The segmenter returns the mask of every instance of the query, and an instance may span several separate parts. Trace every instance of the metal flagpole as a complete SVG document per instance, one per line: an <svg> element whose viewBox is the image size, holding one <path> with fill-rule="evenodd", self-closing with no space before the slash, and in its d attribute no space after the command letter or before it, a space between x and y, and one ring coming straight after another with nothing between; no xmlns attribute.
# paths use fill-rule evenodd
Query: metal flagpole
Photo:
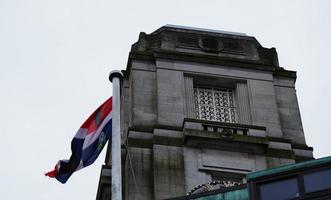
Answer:
<svg viewBox="0 0 331 200"><path fill-rule="evenodd" d="M121 200L122 198L121 171L121 143L120 120L120 83L123 78L123 74L118 70L114 70L110 72L109 79L112 83L113 87L112 108L112 137L111 160L112 165L111 168L111 191L112 195L111 196L111 200Z"/></svg>

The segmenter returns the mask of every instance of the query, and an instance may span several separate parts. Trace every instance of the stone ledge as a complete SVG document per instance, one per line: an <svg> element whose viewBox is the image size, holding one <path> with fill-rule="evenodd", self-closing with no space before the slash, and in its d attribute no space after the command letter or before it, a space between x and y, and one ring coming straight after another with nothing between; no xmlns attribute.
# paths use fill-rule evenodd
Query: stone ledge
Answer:
<svg viewBox="0 0 331 200"><path fill-rule="evenodd" d="M262 126L250 125L234 123L228 123L213 121L209 121L198 119L189 118L185 118L183 122L183 128L185 124L185 122L194 122L204 124L220 125L221 126L234 127L245 128L249 129L266 130L266 127Z"/></svg>
<svg viewBox="0 0 331 200"><path fill-rule="evenodd" d="M153 144L167 145L172 146L183 146L183 133L180 131L176 131L161 129L154 129L154 133Z"/></svg>
<svg viewBox="0 0 331 200"><path fill-rule="evenodd" d="M251 136L242 135L232 134L228 136L227 135L223 135L217 132L212 132L200 130L186 129L184 131L184 139L185 141L188 137L197 138L204 138L221 140L230 141L242 142L258 144L267 144L268 142L267 138L263 137Z"/></svg>
<svg viewBox="0 0 331 200"><path fill-rule="evenodd" d="M270 157L281 158L290 159L295 160L294 152L290 150L278 149L268 148L266 151L266 156Z"/></svg>
<svg viewBox="0 0 331 200"><path fill-rule="evenodd" d="M313 158L313 154L312 150L299 149L293 148L293 149L295 156L302 157Z"/></svg>
<svg viewBox="0 0 331 200"><path fill-rule="evenodd" d="M128 139L129 147L135 147L148 148L152 148L153 144L153 135L152 133L144 132L133 131L129 131L128 135Z"/></svg>
<svg viewBox="0 0 331 200"><path fill-rule="evenodd" d="M292 144L292 148L304 150L309 150L313 151L313 147L308 146L303 144L294 144L296 143Z"/></svg>
<svg viewBox="0 0 331 200"><path fill-rule="evenodd" d="M210 132L201 130L197 130L185 129L184 132L184 145L193 146L212 148L218 148L222 149L226 148L228 150L232 149L237 152L238 150L251 153L261 154L265 154L269 157L282 158L295 160L295 156L294 151L290 148L291 143L282 143L282 146L276 145L270 145L270 143L273 144L267 137L261 137L245 135L239 135L233 134L230 136L222 136L221 134L214 132ZM257 145L260 148L253 148ZM282 147L285 145L285 148Z"/></svg>

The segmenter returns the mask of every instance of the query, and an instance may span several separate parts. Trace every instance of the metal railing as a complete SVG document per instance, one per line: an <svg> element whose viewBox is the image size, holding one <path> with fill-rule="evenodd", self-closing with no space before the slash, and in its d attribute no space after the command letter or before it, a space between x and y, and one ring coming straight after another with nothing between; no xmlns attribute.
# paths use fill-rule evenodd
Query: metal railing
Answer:
<svg viewBox="0 0 331 200"><path fill-rule="evenodd" d="M207 131L212 132L216 132L221 134L225 136L229 136L233 134L244 135L248 135L248 133L249 129L245 128L235 127L227 126L223 126L211 124L202 124L204 130Z"/></svg>

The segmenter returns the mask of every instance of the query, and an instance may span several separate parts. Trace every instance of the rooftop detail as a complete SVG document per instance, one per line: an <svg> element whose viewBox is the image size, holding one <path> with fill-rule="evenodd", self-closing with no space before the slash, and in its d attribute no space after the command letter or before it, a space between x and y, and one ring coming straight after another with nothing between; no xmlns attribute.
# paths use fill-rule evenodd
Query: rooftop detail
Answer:
<svg viewBox="0 0 331 200"><path fill-rule="evenodd" d="M183 29L195 31L206 32L217 33L230 35L247 36L249 36L246 33L234 32L219 30L210 29L202 28L193 27L187 26L176 25L168 24L167 24L163 27L172 28L179 29Z"/></svg>
<svg viewBox="0 0 331 200"><path fill-rule="evenodd" d="M138 41L132 45L129 59L134 58L155 59L156 57L168 59L195 62L201 62L213 64L232 65L236 65L242 67L248 64L255 65L251 67L259 68L265 70L274 71L275 69L280 70L277 53L275 48L265 48L253 37L243 33L225 31L174 25L165 25L149 34L142 32L140 33Z"/></svg>

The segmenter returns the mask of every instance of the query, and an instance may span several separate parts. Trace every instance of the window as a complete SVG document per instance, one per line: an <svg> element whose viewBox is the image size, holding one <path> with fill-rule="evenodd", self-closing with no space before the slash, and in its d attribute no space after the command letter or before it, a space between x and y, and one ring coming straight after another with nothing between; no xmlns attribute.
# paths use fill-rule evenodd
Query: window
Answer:
<svg viewBox="0 0 331 200"><path fill-rule="evenodd" d="M296 178L290 178L288 179L280 180L259 185L260 199L263 200L285 200L294 198L299 197L299 192L298 183Z"/></svg>
<svg viewBox="0 0 331 200"><path fill-rule="evenodd" d="M331 188L331 169L326 170L320 171L310 173L303 175L305 191L306 192L308 193L322 190Z"/></svg>
<svg viewBox="0 0 331 200"><path fill-rule="evenodd" d="M216 121L230 123L236 123L236 113L234 99L233 95L233 91L229 89L210 89L194 88L195 111L197 119Z"/></svg>

